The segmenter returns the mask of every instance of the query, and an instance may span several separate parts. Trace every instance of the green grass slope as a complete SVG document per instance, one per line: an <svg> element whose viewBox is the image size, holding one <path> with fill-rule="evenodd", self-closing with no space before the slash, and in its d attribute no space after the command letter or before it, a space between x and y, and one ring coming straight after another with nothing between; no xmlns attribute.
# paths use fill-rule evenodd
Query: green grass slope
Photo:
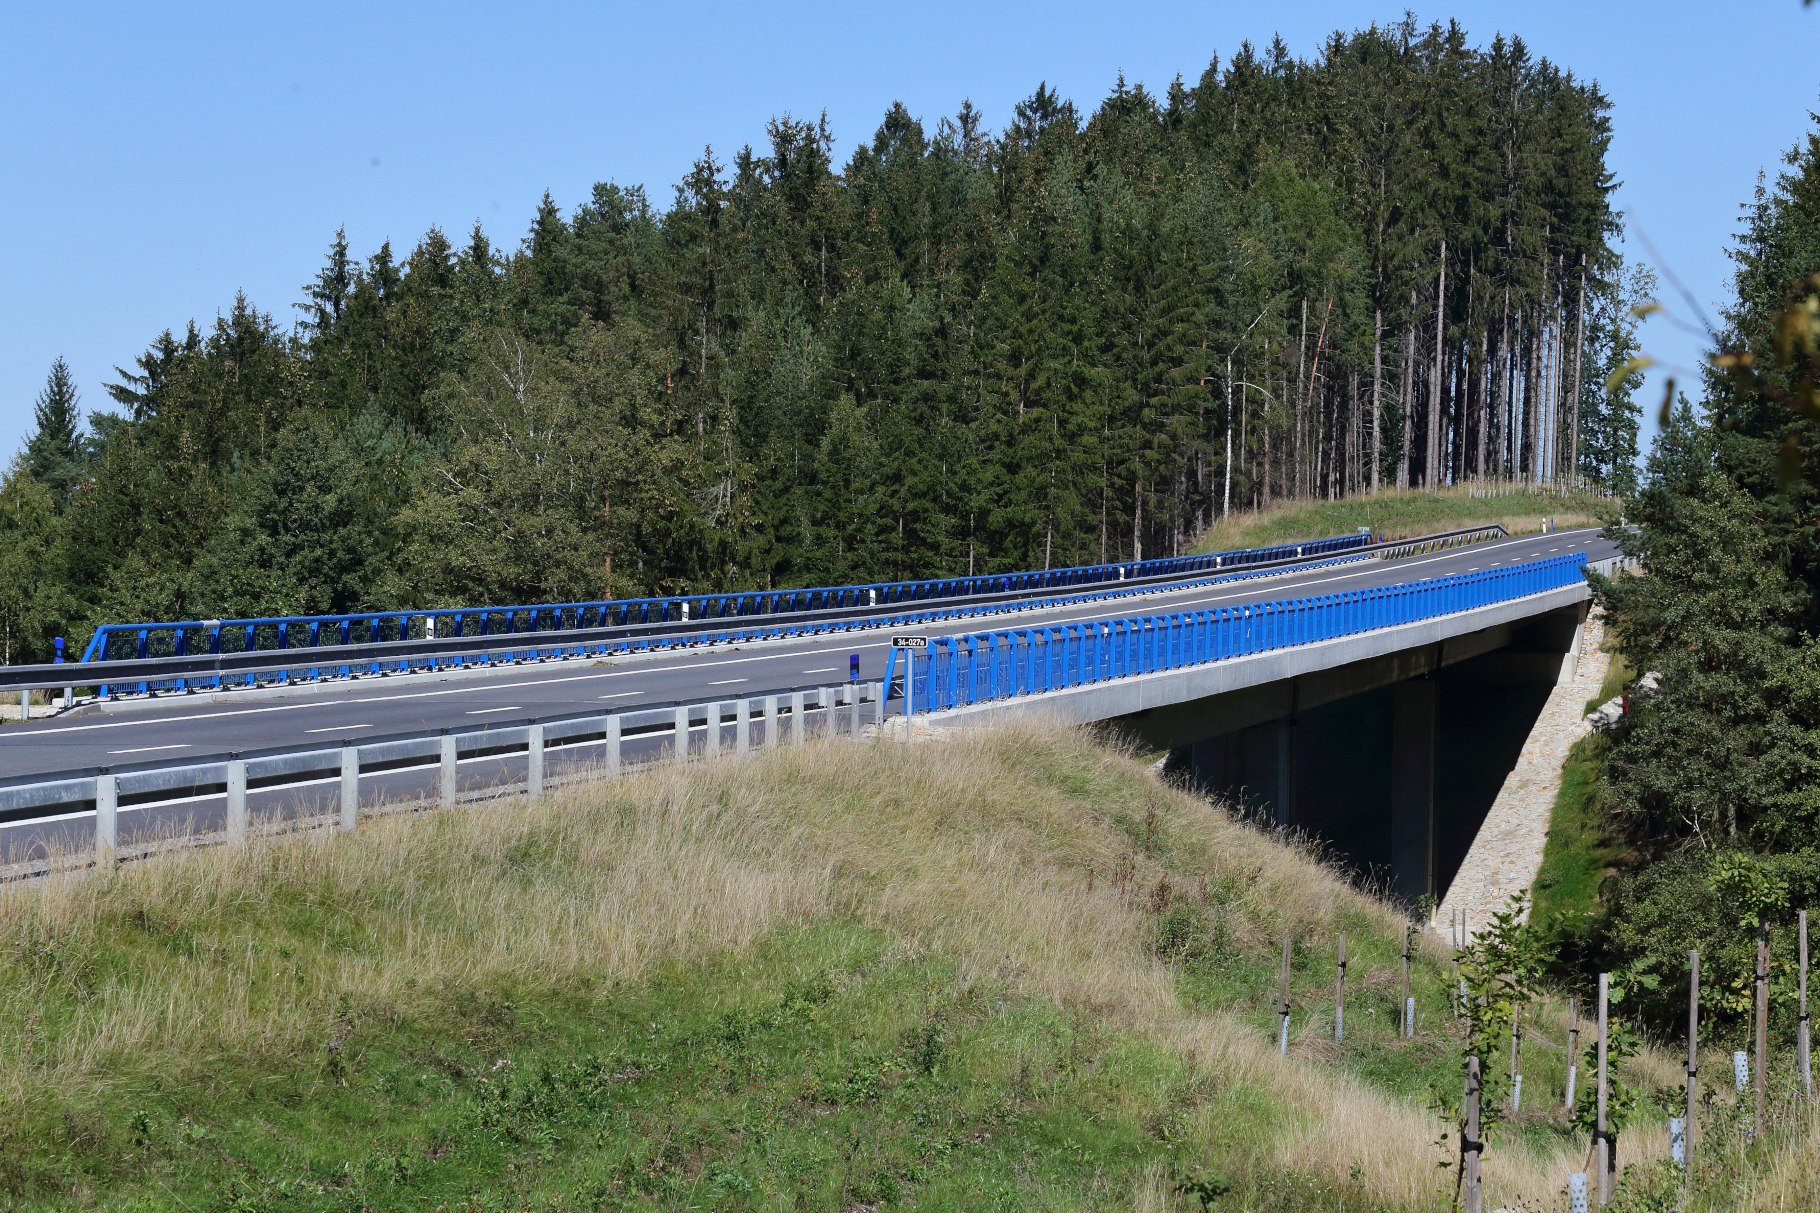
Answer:
<svg viewBox="0 0 1820 1213"><path fill-rule="evenodd" d="M1558 529L1591 525L1616 509L1618 503L1584 493L1546 494L1511 491L1498 496L1474 497L1469 486L1432 492L1387 490L1375 495L1361 495L1334 501L1293 501L1254 512L1240 512L1208 529L1193 549L1200 553L1351 534L1363 526L1393 539L1500 523L1513 534L1536 532L1552 517Z"/></svg>
<svg viewBox="0 0 1820 1213"><path fill-rule="evenodd" d="M1449 1150L1430 1102L1458 1090L1457 1029L1448 1009L1446 962L1432 943L1417 957L1418 1037L1396 1038L1399 919L1310 860L1160 782L1148 767L1068 731L993 731L908 746L829 743L573 788L543 800L369 821L353 836L292 836L243 848L214 848L0 889L0 1193L11 1208L176 1210L983 1209L1429 1209L1445 1207ZM1540 1099L1487 1158L1490 1206L1550 1198L1582 1146ZM1351 949L1347 1043L1332 1042L1333 949L1341 929ZM1275 1053L1278 957L1292 940L1291 1055ZM1535 1084L1554 1083L1538 1043Z"/></svg>

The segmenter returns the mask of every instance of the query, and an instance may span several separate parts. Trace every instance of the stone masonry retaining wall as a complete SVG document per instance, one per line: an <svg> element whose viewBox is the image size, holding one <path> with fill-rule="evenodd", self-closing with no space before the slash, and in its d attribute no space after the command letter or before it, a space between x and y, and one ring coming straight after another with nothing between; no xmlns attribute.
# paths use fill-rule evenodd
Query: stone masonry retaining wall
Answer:
<svg viewBox="0 0 1820 1213"><path fill-rule="evenodd" d="M1584 716L1585 704L1600 691L1610 660L1600 647L1603 638L1602 617L1589 613L1577 639L1579 657L1574 677L1555 687L1523 746L1518 762L1506 778L1469 851L1438 910L1434 930L1444 931L1456 912L1463 909L1469 934L1477 935L1512 893L1532 887L1541 865L1555 801L1561 786L1564 762L1572 745L1589 732Z"/></svg>

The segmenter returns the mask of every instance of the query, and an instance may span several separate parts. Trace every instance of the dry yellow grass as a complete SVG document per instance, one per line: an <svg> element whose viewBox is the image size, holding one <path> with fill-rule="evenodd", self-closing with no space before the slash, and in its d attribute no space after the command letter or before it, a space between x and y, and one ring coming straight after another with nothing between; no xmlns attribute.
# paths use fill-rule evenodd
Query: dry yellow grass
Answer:
<svg viewBox="0 0 1820 1213"><path fill-rule="evenodd" d="M574 787L535 805L516 800L444 814L394 816L365 823L357 836L291 835L247 846L179 852L104 874L72 873L0 890L0 949L55 954L0 993L0 1106L42 1106L55 1096L102 1092L126 1074L197 1072L219 1056L284 1056L319 1048L335 1004L409 1006L433 986L639 979L659 964L739 950L782 928L852 920L891 934L902 948L938 951L965 973L1080 1010L1187 1059L1214 1083L1253 1086L1281 1108L1267 1165L1351 1186L1353 1166L1369 1198L1395 1207L1428 1207L1436 1190L1435 1117L1317 1059L1280 1058L1234 1015L1186 1012L1170 970L1150 954L1155 886L1213 872L1242 892L1227 916L1261 948L1286 934L1330 938L1341 918L1394 933L1399 919L1322 868L1161 783L1146 766L1066 730L978 730L926 746L828 743ZM1487 1164L1488 1207L1554 1204L1578 1152L1501 1147ZM184 939L139 952L129 969L84 966L120 921L140 922L149 936L183 922ZM58 1024L40 1023L35 1007L44 982L86 981L82 1013ZM1132 1196L1137 1207L1178 1208L1158 1175ZM1639 1133L1625 1147L1659 1155L1664 1143ZM1222 1129L1204 1112L1193 1131L1214 1142Z"/></svg>

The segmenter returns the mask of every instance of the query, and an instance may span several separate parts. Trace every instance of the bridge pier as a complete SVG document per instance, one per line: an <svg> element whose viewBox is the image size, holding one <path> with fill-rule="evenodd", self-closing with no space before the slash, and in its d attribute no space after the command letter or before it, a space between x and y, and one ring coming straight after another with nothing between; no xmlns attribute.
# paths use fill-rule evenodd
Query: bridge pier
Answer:
<svg viewBox="0 0 1820 1213"><path fill-rule="evenodd" d="M1393 694L1390 800L1391 882L1394 895L1413 906L1425 895L1436 895L1435 767L1437 681L1430 675L1395 684Z"/></svg>

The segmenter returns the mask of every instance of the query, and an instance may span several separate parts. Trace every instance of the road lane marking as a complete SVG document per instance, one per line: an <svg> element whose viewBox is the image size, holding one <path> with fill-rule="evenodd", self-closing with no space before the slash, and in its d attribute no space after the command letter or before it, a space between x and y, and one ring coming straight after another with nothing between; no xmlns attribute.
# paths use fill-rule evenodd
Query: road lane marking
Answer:
<svg viewBox="0 0 1820 1213"><path fill-rule="evenodd" d="M185 743L142 747L109 751L109 755L118 755L142 753L187 748L191 748L190 744Z"/></svg>
<svg viewBox="0 0 1820 1213"><path fill-rule="evenodd" d="M612 699L643 694L643 691L634 690L630 691L608 694L599 696L600 699Z"/></svg>
<svg viewBox="0 0 1820 1213"><path fill-rule="evenodd" d="M838 672L839 667L826 667L800 671L805 674L813 674L829 672Z"/></svg>
<svg viewBox="0 0 1820 1213"><path fill-rule="evenodd" d="M748 678L737 678L711 682L707 685L714 686L719 686L750 681Z"/></svg>
<svg viewBox="0 0 1820 1213"><path fill-rule="evenodd" d="M331 732L342 732L363 729L368 729L377 727L373 724L369 723L333 726L304 730L305 733L315 734Z"/></svg>
<svg viewBox="0 0 1820 1213"><path fill-rule="evenodd" d="M519 711L523 710L521 706L514 705L512 706L498 707L485 709L471 710L464 713L470 715L489 714L503 712Z"/></svg>

